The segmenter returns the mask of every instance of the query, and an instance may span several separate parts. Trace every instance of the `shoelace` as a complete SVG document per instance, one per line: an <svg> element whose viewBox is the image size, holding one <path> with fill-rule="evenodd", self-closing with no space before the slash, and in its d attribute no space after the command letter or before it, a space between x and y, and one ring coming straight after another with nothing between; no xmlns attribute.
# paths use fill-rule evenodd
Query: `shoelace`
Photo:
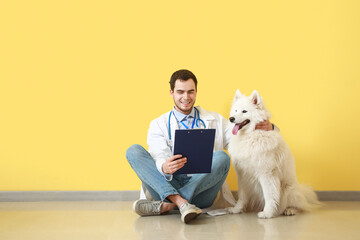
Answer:
<svg viewBox="0 0 360 240"><path fill-rule="evenodd" d="M148 207L150 208L150 212L155 213L161 212L160 211L160 210L162 202L154 202L152 207ZM147 213L149 209L146 207L144 209ZM145 206L147 206L146 204Z"/></svg>

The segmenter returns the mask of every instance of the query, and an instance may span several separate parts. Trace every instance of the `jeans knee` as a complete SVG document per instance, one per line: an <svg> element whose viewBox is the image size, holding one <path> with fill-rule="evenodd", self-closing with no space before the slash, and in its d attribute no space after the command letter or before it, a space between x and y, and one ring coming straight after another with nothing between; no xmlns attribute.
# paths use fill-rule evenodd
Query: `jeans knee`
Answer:
<svg viewBox="0 0 360 240"><path fill-rule="evenodd" d="M137 158L136 156L141 152L145 150L141 145L138 144L134 144L128 148L126 152L126 157L128 161L132 161L130 160Z"/></svg>
<svg viewBox="0 0 360 240"><path fill-rule="evenodd" d="M217 168L224 167L226 172L228 172L230 168L230 158L228 154L226 152L222 151L218 151L214 153L214 159L216 163L215 164Z"/></svg>

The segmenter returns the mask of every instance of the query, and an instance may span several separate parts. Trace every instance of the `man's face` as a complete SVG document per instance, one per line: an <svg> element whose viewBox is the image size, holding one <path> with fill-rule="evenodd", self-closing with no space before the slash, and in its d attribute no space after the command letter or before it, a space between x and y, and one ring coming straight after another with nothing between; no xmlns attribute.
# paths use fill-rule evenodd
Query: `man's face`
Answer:
<svg viewBox="0 0 360 240"><path fill-rule="evenodd" d="M196 99L197 90L196 90L194 81L191 78L186 81L179 79L175 81L175 85L174 90L170 90L171 96L173 97L175 105L175 109L181 113L185 114L186 115L190 114Z"/></svg>

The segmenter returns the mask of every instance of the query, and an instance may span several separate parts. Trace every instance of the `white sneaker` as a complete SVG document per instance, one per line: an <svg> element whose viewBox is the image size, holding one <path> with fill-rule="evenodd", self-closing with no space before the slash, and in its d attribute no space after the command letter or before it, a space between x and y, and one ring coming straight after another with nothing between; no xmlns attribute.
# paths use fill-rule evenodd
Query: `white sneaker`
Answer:
<svg viewBox="0 0 360 240"><path fill-rule="evenodd" d="M184 203L180 208L181 218L182 222L187 223L196 218L202 213L202 210L194 205L193 205L189 203Z"/></svg>
<svg viewBox="0 0 360 240"><path fill-rule="evenodd" d="M151 216L160 215L161 205L164 203L161 201L152 201L144 199L140 199L140 200L135 201L133 205L133 209L138 215L143 216Z"/></svg>

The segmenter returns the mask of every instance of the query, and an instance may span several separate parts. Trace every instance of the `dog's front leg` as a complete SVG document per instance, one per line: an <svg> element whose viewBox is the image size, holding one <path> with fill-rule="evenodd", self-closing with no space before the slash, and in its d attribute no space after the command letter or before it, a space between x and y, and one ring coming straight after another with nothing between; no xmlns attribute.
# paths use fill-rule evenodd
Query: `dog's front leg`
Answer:
<svg viewBox="0 0 360 240"><path fill-rule="evenodd" d="M231 213L240 213L244 212L244 210L247 200L245 199L247 199L245 191L243 191L240 187L238 190L238 200L235 205L234 207L229 207L227 210Z"/></svg>
<svg viewBox="0 0 360 240"><path fill-rule="evenodd" d="M237 171L238 189L238 200L234 207L229 207L227 210L231 213L240 213L244 212L244 209L248 199L248 195L246 189L247 186L246 185L243 180L245 179L242 176L241 171Z"/></svg>
<svg viewBox="0 0 360 240"><path fill-rule="evenodd" d="M278 212L278 206L280 202L280 181L278 177L274 176L273 172L268 174L265 174L259 178L263 193L265 202L265 206L262 212L259 212L258 215L259 218L271 218L277 216Z"/></svg>

